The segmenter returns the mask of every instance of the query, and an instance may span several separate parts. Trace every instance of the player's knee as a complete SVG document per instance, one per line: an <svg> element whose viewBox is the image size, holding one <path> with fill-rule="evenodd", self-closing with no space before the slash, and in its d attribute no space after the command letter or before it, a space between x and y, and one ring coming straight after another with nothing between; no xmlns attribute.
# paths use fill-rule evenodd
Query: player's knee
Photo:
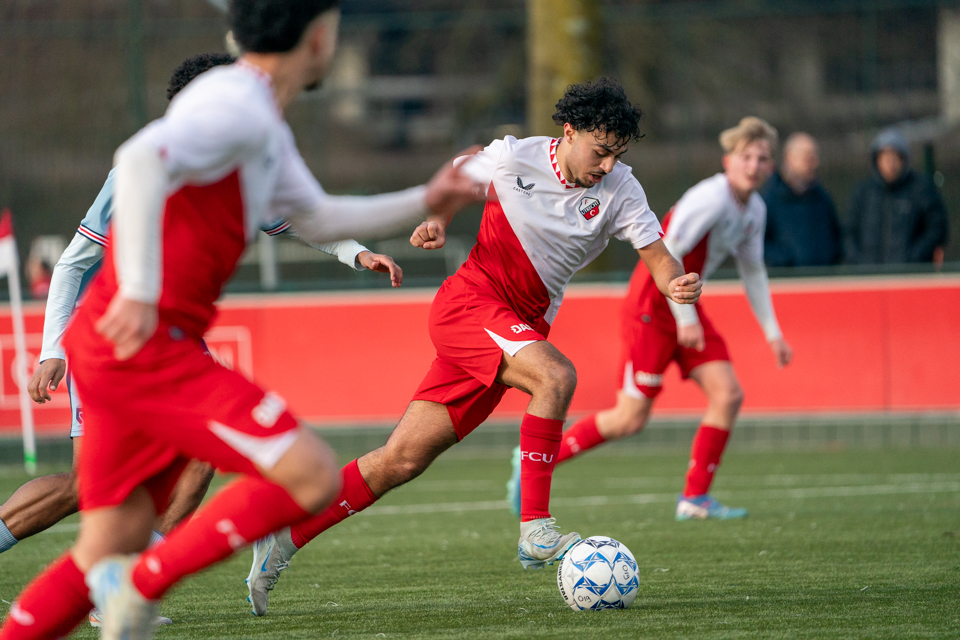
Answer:
<svg viewBox="0 0 960 640"><path fill-rule="evenodd" d="M744 398L744 394L742 389L738 383L734 382L718 390L716 401L726 410L732 412L738 412L742 403Z"/></svg>
<svg viewBox="0 0 960 640"><path fill-rule="evenodd" d="M557 397L557 399L567 401L572 398L577 384L577 376L575 366L567 360L552 363L543 369L542 376L542 388L541 390Z"/></svg>
<svg viewBox="0 0 960 640"><path fill-rule="evenodd" d="M620 437L624 437L637 434L643 430L646 425L646 415L631 412L621 415L617 425Z"/></svg>
<svg viewBox="0 0 960 640"><path fill-rule="evenodd" d="M318 513L327 507L337 495L340 489L341 480L335 467L331 465L323 465L313 470L311 481L306 487L300 489L296 498L298 503L307 511L314 513Z"/></svg>

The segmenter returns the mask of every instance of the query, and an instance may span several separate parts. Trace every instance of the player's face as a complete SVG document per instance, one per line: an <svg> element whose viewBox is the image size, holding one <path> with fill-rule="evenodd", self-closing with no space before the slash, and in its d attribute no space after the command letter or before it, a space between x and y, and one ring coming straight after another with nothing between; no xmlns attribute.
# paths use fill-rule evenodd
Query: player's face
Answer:
<svg viewBox="0 0 960 640"><path fill-rule="evenodd" d="M600 183L604 176L611 173L616 163L627 149L629 145L623 144L618 146L616 136L600 131L587 132L575 130L568 124L564 124L564 137L570 143L564 160L564 178L583 188L590 188Z"/></svg>
<svg viewBox="0 0 960 640"><path fill-rule="evenodd" d="M739 196L745 197L758 188L772 173L774 166L770 144L767 140L757 140L747 143L743 143L732 152L724 156L723 165L730 183Z"/></svg>

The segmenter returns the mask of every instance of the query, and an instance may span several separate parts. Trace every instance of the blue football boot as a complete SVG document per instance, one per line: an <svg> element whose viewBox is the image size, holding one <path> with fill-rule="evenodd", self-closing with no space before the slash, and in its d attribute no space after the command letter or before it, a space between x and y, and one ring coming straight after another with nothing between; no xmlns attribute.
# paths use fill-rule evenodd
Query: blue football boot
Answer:
<svg viewBox="0 0 960 640"><path fill-rule="evenodd" d="M687 497L682 495L678 496L676 515L676 521L715 519L741 519L747 517L748 511L744 508L732 508L725 506L707 494Z"/></svg>

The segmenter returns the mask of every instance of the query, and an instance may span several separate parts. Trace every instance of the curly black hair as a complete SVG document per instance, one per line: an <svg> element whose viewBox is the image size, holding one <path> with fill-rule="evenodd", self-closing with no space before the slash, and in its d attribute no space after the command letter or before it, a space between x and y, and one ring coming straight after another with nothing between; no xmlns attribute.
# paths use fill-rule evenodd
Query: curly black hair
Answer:
<svg viewBox="0 0 960 640"><path fill-rule="evenodd" d="M339 6L339 0L230 0L230 22L235 39L244 51L260 53L282 53L292 50L300 41L309 23L315 18L324 12Z"/></svg>
<svg viewBox="0 0 960 640"><path fill-rule="evenodd" d="M614 134L616 138L617 148L642 138L638 124L643 115L641 108L629 102L622 86L612 78L603 77L595 81L570 86L557 104L553 119L559 126L568 123L577 130L589 132L597 131Z"/></svg>
<svg viewBox="0 0 960 640"><path fill-rule="evenodd" d="M167 91L167 100L172 100L174 96L182 90L185 86L199 75L212 68L217 66L231 64L236 61L235 57L227 53L202 53L191 57L182 62L176 69L170 79Z"/></svg>

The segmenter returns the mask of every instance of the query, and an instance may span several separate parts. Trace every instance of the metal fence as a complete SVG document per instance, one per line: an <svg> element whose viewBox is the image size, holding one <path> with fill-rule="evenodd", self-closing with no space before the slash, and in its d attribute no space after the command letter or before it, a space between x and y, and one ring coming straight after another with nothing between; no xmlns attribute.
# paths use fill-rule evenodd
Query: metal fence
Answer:
<svg viewBox="0 0 960 640"><path fill-rule="evenodd" d="M823 180L844 220L851 186L870 172L868 144L880 127L898 122L911 140L915 167L934 175L949 209L953 234L945 252L948 262L960 259L960 2L943 0L760 0L749 2L730 0L595 0L602 19L601 56L603 72L616 76L645 111L644 138L625 158L643 183L655 212L664 213L689 186L721 168L717 133L748 113L765 117L784 134L805 129L821 142ZM526 3L522 0L382 0L375 2L345 1L341 49L331 77L320 91L303 97L287 113L306 160L328 191L371 194L422 182L446 158L467 144L525 132L528 75ZM225 20L216 2L200 0L46 0L5 0L0 10L0 205L13 209L22 254L42 234L69 238L106 177L114 149L144 122L163 113L167 76L182 59L197 52L222 49ZM612 246L591 269L596 276L629 271L637 256L628 247ZM310 259L288 265L288 280L315 287L329 278ZM417 274L436 279L447 273L453 258L410 258ZM459 218L451 232L469 241L480 223L477 211ZM235 287L257 287L258 270L244 268Z"/></svg>

